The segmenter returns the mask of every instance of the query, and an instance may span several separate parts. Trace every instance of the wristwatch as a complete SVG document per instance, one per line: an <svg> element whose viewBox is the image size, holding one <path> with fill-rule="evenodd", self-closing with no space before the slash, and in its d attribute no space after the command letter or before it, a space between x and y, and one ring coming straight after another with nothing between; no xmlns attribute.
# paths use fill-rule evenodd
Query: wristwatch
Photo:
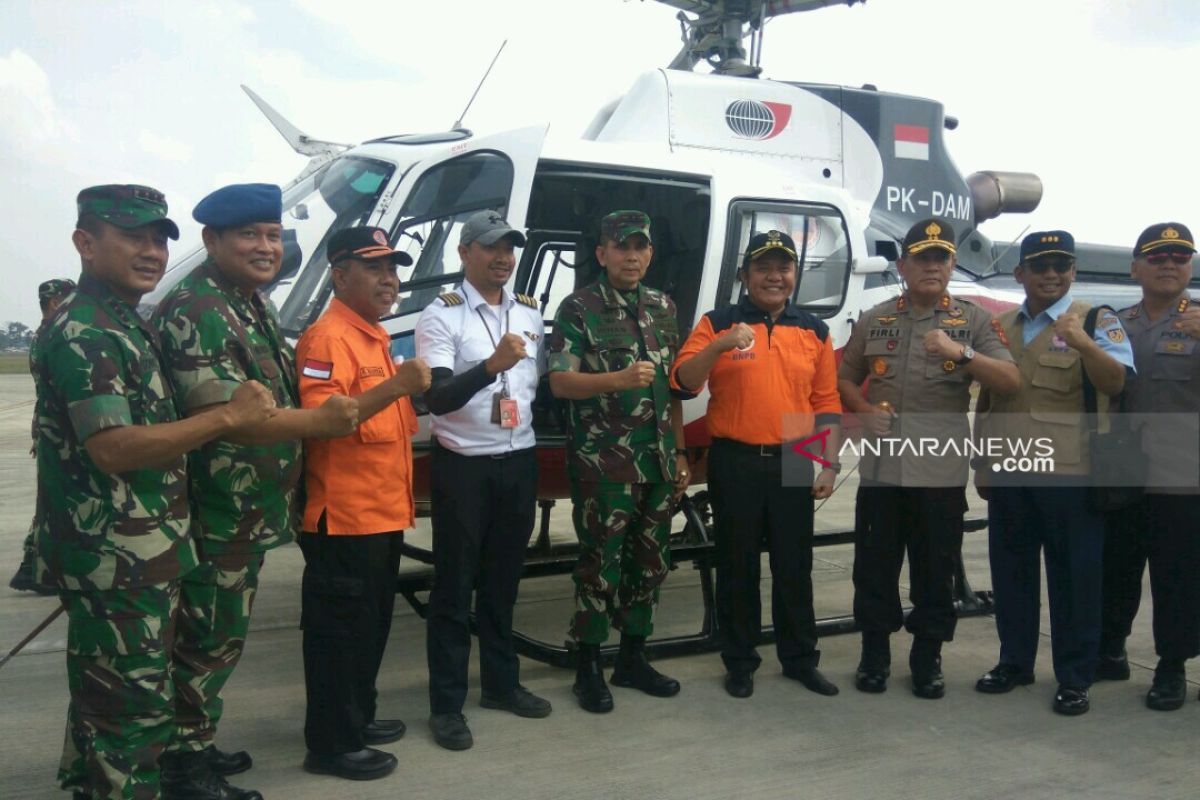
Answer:
<svg viewBox="0 0 1200 800"><path fill-rule="evenodd" d="M955 363L960 366L968 364L974 359L976 352L970 345L964 345L962 354Z"/></svg>

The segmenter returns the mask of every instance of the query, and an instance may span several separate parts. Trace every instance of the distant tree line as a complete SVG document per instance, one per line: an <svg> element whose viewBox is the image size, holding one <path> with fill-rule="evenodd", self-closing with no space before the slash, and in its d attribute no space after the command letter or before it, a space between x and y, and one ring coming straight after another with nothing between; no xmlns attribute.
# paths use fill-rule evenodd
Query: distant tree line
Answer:
<svg viewBox="0 0 1200 800"><path fill-rule="evenodd" d="M27 350L32 342L35 330L20 322L0 323L0 350Z"/></svg>

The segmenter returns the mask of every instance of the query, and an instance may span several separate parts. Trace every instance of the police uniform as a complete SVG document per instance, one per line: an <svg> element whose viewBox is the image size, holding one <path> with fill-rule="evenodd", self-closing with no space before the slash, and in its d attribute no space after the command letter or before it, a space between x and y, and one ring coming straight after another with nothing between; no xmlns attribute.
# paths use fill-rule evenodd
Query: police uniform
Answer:
<svg viewBox="0 0 1200 800"><path fill-rule="evenodd" d="M819 427L841 424L833 343L824 322L788 303L774 320L747 297L736 304L704 314L680 350L671 377L678 397L694 397L702 387L682 385L678 369L738 324L747 324L755 334L751 348L723 352L708 374L709 401L704 419L712 441L707 464L708 487L713 507L718 558L716 592L718 624L723 640L722 659L731 677L727 687L734 696L748 696L752 686L748 678L762 662L755 650L761 631L760 571L762 546L768 551L772 577L772 613L778 658L786 674L809 681L819 661L811 575L813 535L813 460L796 459L800 474L784 476L784 442L803 439ZM795 243L787 234L773 231L751 236L743 264L774 250L796 262ZM836 692L836 687L825 682L823 694Z"/></svg>
<svg viewBox="0 0 1200 800"><path fill-rule="evenodd" d="M170 653L181 576L198 564L190 533L185 461L183 455L161 465L108 475L98 468L84 447L91 436L111 428L174 422L178 417L170 384L161 366L157 334L130 305L85 270L77 288L39 335L36 367L38 494L37 558L40 581L57 587L68 618L66 662L71 699L59 783L78 798L159 797L159 757L171 736L173 718ZM95 217L120 228L133 229L157 223L171 239L179 237L162 194L148 187L107 185L83 190L77 199L80 217Z"/></svg>
<svg viewBox="0 0 1200 800"><path fill-rule="evenodd" d="M220 694L242 656L265 552L293 540L298 520L297 490L302 472L300 440L246 446L218 438L189 456L189 481L201 564L182 582L180 618L174 650L176 693L176 733L167 751L173 764L177 754L203 753L221 774L234 774L250 767L248 753L224 754L212 745L224 705ZM270 391L278 409L298 408L299 400L293 350L280 332L276 308L260 291L244 292L209 258L165 294L152 319L161 336L164 358L181 413L189 416L206 407L227 402L240 384L255 379ZM192 213L197 222L217 230L254 222L280 222L281 189L268 183L226 186L201 199Z"/></svg>
<svg viewBox="0 0 1200 800"><path fill-rule="evenodd" d="M580 560L574 572L575 607L569 635L581 645L580 674L598 669L599 646L608 638L609 621L622 632L622 649L613 683L630 685L628 665L640 665L639 674L653 678L651 692L665 697L679 692L678 682L648 671L642 647L653 630L653 612L670 565L669 543L676 465L669 376L679 344L675 304L667 295L640 282L634 290L617 291L603 272L596 281L564 298L556 314L548 364L549 372L616 373L641 360L655 365L654 381L646 387L568 401L568 471L572 488L573 522L580 545ZM609 213L601 222L601 240L621 241L638 234L650 241L650 218L639 210ZM577 680L577 693L588 706Z"/></svg>
<svg viewBox="0 0 1200 800"><path fill-rule="evenodd" d="M1197 483L1198 419L1200 408L1200 348L1196 339L1174 325L1184 312L1200 307L1184 291L1161 318L1152 321L1141 302L1118 313L1132 345L1137 374L1127 382L1122 409L1139 416L1143 452L1150 455L1146 494L1136 505L1107 515L1104 554L1103 620L1099 677L1123 679L1130 675L1123 648L1140 604L1143 574L1148 561L1153 602L1153 635L1159 663L1147 705L1158 710L1178 709L1186 695L1184 662L1200 653L1200 530L1193 524L1200 487ZM1161 223L1145 229L1133 251L1135 260L1156 253L1180 253L1193 256L1196 248L1190 231L1179 223Z"/></svg>
<svg viewBox="0 0 1200 800"><path fill-rule="evenodd" d="M538 472L531 409L544 363L544 325L535 300L503 289L500 304L492 307L468 280L455 290L440 296L423 311L415 330L416 354L428 363L434 380L424 399L432 415L431 492L435 581L430 597L427 639L431 716L460 715L466 698L471 640L468 620L473 590L479 641L481 681L485 701L500 700L519 690L519 661L513 645L512 620L525 553L535 522ZM462 229L461 244L494 244L506 236L522 247L525 239L494 212L481 212L469 219ZM507 371L491 377L484 366L505 334L521 335L528 355ZM516 422L502 424L501 412L509 419L515 403ZM540 717L551 712L548 703Z"/></svg>
<svg viewBox="0 0 1200 800"><path fill-rule="evenodd" d="M23 544L23 556L22 561L9 584L11 588L20 591L32 591L42 594L53 594L55 589L38 583L35 576L36 548L35 542L39 523L35 510L35 515ZM67 279L51 279L41 283L38 288L39 302L42 308L43 318L32 338L29 350L29 368L36 384L38 351L38 340L49 319L46 315L50 302L56 299L61 301L77 288L75 282ZM31 426L31 443L30 455L36 457L37 447L37 418L35 410Z"/></svg>
<svg viewBox="0 0 1200 800"><path fill-rule="evenodd" d="M1055 675L1060 685L1054 707L1062 713L1082 713L1089 709L1087 689L1094 680L1099 645L1103 538L1102 519L1087 503L1086 475L1090 472L1087 421L1084 413L1082 356L1053 331L1053 323L1067 311L1084 317L1090 308L1086 303L1073 301L1069 293L1032 318L1026 302L998 318L1022 376L1021 390L1006 397L982 391L978 426L984 436L1007 441L1050 439L1053 449L1053 473L1029 477L992 472L988 504L990 561L1000 648L999 664L976 684L984 692L1008 691L1014 684L1031 682L1039 637L1040 607L1040 554L1044 549L1051 622L1051 638ZM1093 338L1103 351L1130 370L1133 366L1132 350L1116 314L1099 313ZM1020 264L1048 256L1073 257L1074 244L1069 232L1051 231L1029 234L1022 243Z"/></svg>
<svg viewBox="0 0 1200 800"><path fill-rule="evenodd" d="M378 778L392 772L397 762L391 754L363 750L366 746L398 740L406 731L402 721L376 719L376 680L390 633L404 530L414 526L411 438L418 428L410 398L401 397L360 422L356 431L346 437L306 441L305 468L306 501L299 543L305 557L301 617L307 706L305 720L306 770L352 778ZM302 408L316 409L334 395L357 397L390 380L396 374L387 331L335 297L320 318L302 335L297 345ZM411 257L388 246L385 232L377 228L353 227L335 233L328 247L332 267L345 259L387 259L396 264L411 265Z"/></svg>
<svg viewBox="0 0 1200 800"><path fill-rule="evenodd" d="M968 462L965 456L926 457L910 450L891 455L863 449L855 514L854 617L864 636L858 688L882 692L890 665L889 635L904 626L914 637L910 661L915 677L930 678L938 672L941 643L951 641L957 624L952 585L961 554ZM966 442L971 436L967 417L973 378L966 364L926 351L922 342L930 331L942 331L954 342L999 361L1013 361L998 327L986 309L944 293L931 309L916 311L907 293L862 312L845 349L837 377L857 385L869 378L865 399L875 405L889 406L894 415L888 437L918 440L925 436ZM954 231L945 220L931 219L915 224L905 238L905 254L911 255L933 247L954 254ZM898 582L906 551L909 563L912 612L903 617ZM940 693L931 687L930 697Z"/></svg>

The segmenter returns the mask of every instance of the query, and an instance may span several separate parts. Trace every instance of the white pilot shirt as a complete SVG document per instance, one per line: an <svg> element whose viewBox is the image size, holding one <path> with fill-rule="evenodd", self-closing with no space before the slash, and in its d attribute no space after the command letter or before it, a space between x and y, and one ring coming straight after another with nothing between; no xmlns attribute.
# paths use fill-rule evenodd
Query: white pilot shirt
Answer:
<svg viewBox="0 0 1200 800"><path fill-rule="evenodd" d="M525 338L527 356L505 373L508 396L518 402L519 424L514 428L503 428L492 421L493 395L502 389L504 378L498 374L491 384L478 392L459 410L443 415L431 415L433 433L440 445L463 456L491 455L535 447L531 408L540 377L546 370L544 323L538 309L520 302L505 288L500 307L491 307L469 282L465 281L451 293L465 300L452 306L439 297L424 309L415 328L416 355L425 360L431 369L449 368L457 375L464 373L492 355L501 337L510 331Z"/></svg>

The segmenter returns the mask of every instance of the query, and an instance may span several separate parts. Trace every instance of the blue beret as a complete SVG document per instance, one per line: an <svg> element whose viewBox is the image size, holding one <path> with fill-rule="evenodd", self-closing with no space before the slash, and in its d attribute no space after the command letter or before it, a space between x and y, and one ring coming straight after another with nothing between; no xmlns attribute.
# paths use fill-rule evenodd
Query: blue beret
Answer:
<svg viewBox="0 0 1200 800"><path fill-rule="evenodd" d="M202 225L223 228L259 222L280 222L282 215L281 187L273 184L254 183L229 185L214 191L201 200L193 210L193 218Z"/></svg>

